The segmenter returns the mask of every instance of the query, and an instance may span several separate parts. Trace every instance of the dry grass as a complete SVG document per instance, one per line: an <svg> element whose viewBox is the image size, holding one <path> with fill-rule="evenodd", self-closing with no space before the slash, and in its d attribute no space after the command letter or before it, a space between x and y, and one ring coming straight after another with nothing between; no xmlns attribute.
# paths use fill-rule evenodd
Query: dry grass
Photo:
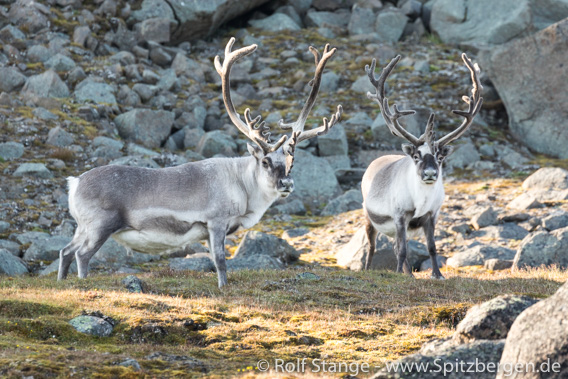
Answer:
<svg viewBox="0 0 568 379"><path fill-rule="evenodd" d="M95 275L86 280L72 279L58 283L54 277L42 278L35 277L1 278L0 284L0 376L66 377L70 375L108 377L131 377L143 374L152 377L194 376L227 377L239 374L263 375L253 368L260 359L294 361L299 358L322 359L332 362L366 362L373 367L417 350L426 340L449 335L470 306L505 293L513 293L544 297L551 295L568 277L568 273L554 269L491 273L480 270L445 270L446 282L427 279L427 273L417 273L417 280L386 272L347 272L335 269L318 268L311 271L320 276L320 280L300 280L295 277L302 270L297 268L284 271L245 271L229 274L229 287L221 291L216 289L216 274L164 270L139 275L150 287L151 294L130 294L123 289L121 275ZM74 331L67 322L84 311L98 310L120 322L110 338L91 337ZM207 373L143 358L155 351L194 357L206 363ZM137 359L142 366L142 374L116 364L128 356Z"/></svg>

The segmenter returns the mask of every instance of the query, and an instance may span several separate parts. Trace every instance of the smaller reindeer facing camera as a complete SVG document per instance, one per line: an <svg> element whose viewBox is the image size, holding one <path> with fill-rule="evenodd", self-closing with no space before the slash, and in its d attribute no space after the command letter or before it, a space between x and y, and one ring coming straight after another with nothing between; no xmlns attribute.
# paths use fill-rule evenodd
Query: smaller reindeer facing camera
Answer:
<svg viewBox="0 0 568 379"><path fill-rule="evenodd" d="M454 113L465 118L462 124L452 132L437 140L434 131L434 114L430 114L424 134L417 138L402 127L397 120L401 117L414 114L414 110L399 110L395 104L392 111L385 95L385 82L401 57L397 56L386 66L378 80L374 75L376 60L372 61L371 67L365 67L368 76L376 90L375 94L367 93L368 98L377 102L387 125L392 134L407 140L410 144L403 144L402 149L405 155L387 155L374 160L367 169L362 180L363 207L366 219L366 231L370 246L365 268L370 269L375 247L375 240L379 231L391 237L395 237L395 249L397 256L397 272L404 272L412 276L412 271L406 259L407 251L407 234L413 235L422 228L427 240L427 246L432 264L432 278L444 279L440 272L436 258L436 249L434 237L435 225L445 196L442 175L442 162L454 150L449 144L464 134L481 108L483 99L479 96L482 88L479 78L479 66L475 64L463 53L462 58L470 72L473 85L471 96L464 96L463 100L470 106L467 111L453 110Z"/></svg>

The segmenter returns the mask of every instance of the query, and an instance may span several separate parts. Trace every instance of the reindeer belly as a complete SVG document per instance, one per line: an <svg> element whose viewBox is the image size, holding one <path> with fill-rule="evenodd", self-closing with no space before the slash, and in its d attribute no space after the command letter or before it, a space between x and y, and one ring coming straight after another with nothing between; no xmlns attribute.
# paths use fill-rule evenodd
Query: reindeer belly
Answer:
<svg viewBox="0 0 568 379"><path fill-rule="evenodd" d="M172 224L166 224L158 222L154 220L153 225L138 229L129 229L113 234L113 238L119 243L135 251L146 253L157 253L181 247L208 237L208 232L206 226L201 223L195 223L191 224L184 222L180 222L176 227L172 227Z"/></svg>

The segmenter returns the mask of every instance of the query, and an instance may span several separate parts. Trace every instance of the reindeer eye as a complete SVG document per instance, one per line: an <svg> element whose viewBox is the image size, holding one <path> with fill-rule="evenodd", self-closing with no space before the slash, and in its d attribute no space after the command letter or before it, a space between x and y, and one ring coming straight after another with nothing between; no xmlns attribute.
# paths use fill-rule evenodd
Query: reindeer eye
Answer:
<svg viewBox="0 0 568 379"><path fill-rule="evenodd" d="M417 154L414 154L413 159L417 161L421 159L419 158L421 158L419 153L415 153Z"/></svg>
<svg viewBox="0 0 568 379"><path fill-rule="evenodd" d="M262 164L263 168L268 169L270 167L270 163L269 159L265 158L262 160Z"/></svg>

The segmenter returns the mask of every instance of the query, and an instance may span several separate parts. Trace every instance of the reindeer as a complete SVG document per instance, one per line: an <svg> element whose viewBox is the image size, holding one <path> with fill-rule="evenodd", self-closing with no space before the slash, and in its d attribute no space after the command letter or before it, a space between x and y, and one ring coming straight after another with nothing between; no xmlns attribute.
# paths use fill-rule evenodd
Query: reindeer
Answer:
<svg viewBox="0 0 568 379"><path fill-rule="evenodd" d="M415 110L399 110L395 103L393 112L385 95L385 81L401 57L397 55L384 69L377 81L374 74L376 63L375 59L365 69L371 83L377 89L375 94L368 92L366 97L377 102L387 125L392 134L405 139L410 144L403 144L402 149L405 155L387 155L374 160L367 169L362 180L363 207L366 220L366 232L370 245L365 268L370 269L378 231L395 238L395 250L397 254L397 272L404 272L412 276L412 272L407 260L407 232L412 236L422 229L426 237L428 250L432 264L432 278L444 279L440 272L436 258L436 248L434 236L435 225L445 196L442 175L442 163L454 148L447 145L464 134L481 108L483 100L480 96L482 88L479 78L479 66L475 64L463 53L462 58L470 72L473 85L471 96L463 96L463 100L470 106L467 111L453 110L454 113L465 118L461 125L452 132L437 140L434 131L434 114L430 114L424 134L417 138L402 127L397 120L402 117L414 114Z"/></svg>
<svg viewBox="0 0 568 379"><path fill-rule="evenodd" d="M211 255L217 271L219 288L227 284L225 253L225 238L236 231L254 226L274 201L288 196L294 190L294 183L290 173L293 165L295 147L299 142L326 133L340 118L342 111L340 104L330 120L323 118L323 125L304 132L305 123L317 97L325 64L337 51L326 44L322 57L315 48L309 47L315 58L316 69L309 96L296 122L287 124L280 120L279 125L286 130L291 130L291 136L283 135L276 143L271 143L269 129L259 115L252 120L249 109L245 109L243 121L232 103L230 92L230 70L235 62L256 50L257 44L232 51L235 39L231 38L225 49L225 58L222 64L218 55L213 64L222 79L222 95L227 112L234 125L255 144L247 145L250 156L234 158L214 158L163 169L151 169L127 166L111 165L95 168L77 177L69 177L69 211L78 224L72 241L60 251L58 280L66 278L72 259L76 258L79 278L87 277L89 261L110 236L129 249L145 253L154 253L182 247L196 241L208 239Z"/></svg>

